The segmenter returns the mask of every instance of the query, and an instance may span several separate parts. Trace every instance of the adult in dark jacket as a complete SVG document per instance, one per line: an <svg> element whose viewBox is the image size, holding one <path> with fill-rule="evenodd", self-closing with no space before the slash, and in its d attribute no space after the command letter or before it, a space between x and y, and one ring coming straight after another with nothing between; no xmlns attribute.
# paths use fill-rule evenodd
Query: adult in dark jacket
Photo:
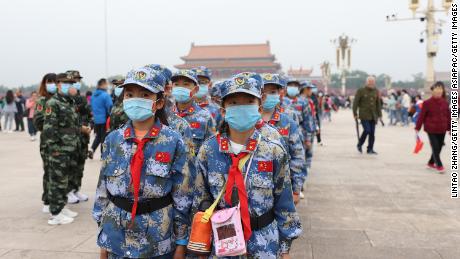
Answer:
<svg viewBox="0 0 460 259"><path fill-rule="evenodd" d="M99 145L104 142L106 133L106 123L111 111L113 104L111 96L107 93L108 83L106 79L100 79L98 82L96 91L92 95L91 100L91 104L94 121L94 131L96 135L91 148L92 150L88 152L88 157L92 159L93 158L93 154Z"/></svg>
<svg viewBox="0 0 460 259"><path fill-rule="evenodd" d="M358 151L362 154L362 146L366 140L367 136L369 136L367 151L368 154L377 154L373 148L375 140L375 126L378 120L382 117L380 97L379 98L379 93L375 86L375 77L371 76L366 79L366 86L365 86L357 91L354 99L353 108L353 113L355 120L359 118L364 129L362 134L359 139L357 146Z"/></svg>
<svg viewBox="0 0 460 259"><path fill-rule="evenodd" d="M443 82L437 82L431 87L432 93L432 97L423 102L422 110L418 118L415 129L418 132L424 124L424 130L428 135L432 151L432 154L428 163L428 167L435 169L440 173L444 173L444 168L440 158L440 154L444 141L446 131L450 131L451 127L450 112L449 105L446 99L445 88Z"/></svg>

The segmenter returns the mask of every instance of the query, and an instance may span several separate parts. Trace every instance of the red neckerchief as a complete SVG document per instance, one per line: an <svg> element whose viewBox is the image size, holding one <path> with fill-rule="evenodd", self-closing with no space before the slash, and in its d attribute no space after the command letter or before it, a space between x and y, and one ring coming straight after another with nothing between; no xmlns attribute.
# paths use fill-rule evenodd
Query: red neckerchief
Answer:
<svg viewBox="0 0 460 259"><path fill-rule="evenodd" d="M243 232L245 240L248 241L252 235L252 231L250 221L250 216L248 202L248 196L245 187L243 175L238 166L240 160L246 156L249 152L241 152L237 155L233 154L229 154L233 163L229 169L227 181L225 194L224 198L227 204L232 204L231 198L232 196L233 186L236 185L238 191L238 195L240 204L240 209L243 227ZM248 146L245 148L254 152L257 141L250 140ZM221 139L218 133L217 138L220 146ZM228 148L227 144L224 145Z"/></svg>
<svg viewBox="0 0 460 259"><path fill-rule="evenodd" d="M161 129L161 123L160 126L156 125L152 127L152 128L145 137L141 140L137 139L133 134L132 136L132 131L130 127L126 128L124 134L124 138L127 139L132 138L137 145L136 151L133 156L131 160L130 166L131 176L131 183L133 187L133 191L134 201L133 206L131 212L131 223L133 225L137 209L139 195L140 183L141 176L144 159L144 151L143 151L145 144L151 140L155 137L157 137Z"/></svg>
<svg viewBox="0 0 460 259"><path fill-rule="evenodd" d="M137 148L135 153L132 158L130 166L131 172L131 181L133 186L134 202L131 212L131 219L133 223L135 217L138 203L140 184L141 173L144 159L144 154L143 150L144 146L147 142L151 140L150 138L144 138L141 140L139 140L135 138L134 141L137 145Z"/></svg>
<svg viewBox="0 0 460 259"><path fill-rule="evenodd" d="M312 112L312 116L315 116L316 111L315 110L314 102L310 99L308 99L309 104Z"/></svg>
<svg viewBox="0 0 460 259"><path fill-rule="evenodd" d="M248 197L245 188L242 172L238 169L239 161L249 153L242 152L237 155L233 154L229 154L232 160L232 164L229 170L228 174L228 178L226 188L225 197L224 195L225 201L229 204L231 204L231 198L234 184L236 186L238 191L238 195L240 203L240 208L242 219L243 226L244 230L244 237L246 241L249 239L252 233L250 222L250 218L248 204Z"/></svg>

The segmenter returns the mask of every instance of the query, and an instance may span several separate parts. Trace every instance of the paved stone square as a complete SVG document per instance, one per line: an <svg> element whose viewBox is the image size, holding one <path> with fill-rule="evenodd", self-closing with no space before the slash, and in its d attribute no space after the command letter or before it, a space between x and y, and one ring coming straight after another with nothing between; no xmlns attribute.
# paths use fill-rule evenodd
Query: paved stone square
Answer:
<svg viewBox="0 0 460 259"><path fill-rule="evenodd" d="M460 200L450 200L450 177L448 173L441 175L424 168L430 153L428 142L420 154L413 155L414 133L411 128L395 127L377 127L376 148L379 156L359 155L355 148L356 138L354 124L350 111L342 111L333 115L333 122L324 122L323 131L324 146L316 146L312 169L307 181L305 198L298 207L304 229L303 236L294 243L292 258L318 259L333 258L408 258L412 259L437 258L460 258ZM100 166L99 154L92 160L87 161L82 191L90 195L90 202L69 206L80 214L72 224L61 226L47 226L47 216L41 212L42 168L37 142L30 142L26 133L0 134L0 258L98 258L98 249L95 242L97 228L90 215ZM449 163L448 145L442 155L446 168Z"/></svg>

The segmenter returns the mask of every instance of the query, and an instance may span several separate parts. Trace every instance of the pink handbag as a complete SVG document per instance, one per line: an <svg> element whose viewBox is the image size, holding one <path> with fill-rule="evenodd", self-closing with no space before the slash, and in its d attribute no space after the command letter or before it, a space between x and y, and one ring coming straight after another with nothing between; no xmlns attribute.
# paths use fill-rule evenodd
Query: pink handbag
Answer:
<svg viewBox="0 0 460 259"><path fill-rule="evenodd" d="M242 255L246 254L246 243L244 237L239 206L221 210L214 212L211 218L214 241L214 245L217 257L230 256L235 256Z"/></svg>
<svg viewBox="0 0 460 259"><path fill-rule="evenodd" d="M240 206L238 203L238 206L226 209L224 209L214 212L210 218L212 226L215 253L218 257L233 256L237 256L246 254L246 242L244 238L243 228L241 221ZM246 183L247 179L254 155L257 149L258 145L256 147L252 155L250 156L244 181ZM215 202L211 207L215 207L220 199L225 189L225 185ZM243 159L240 162L242 168L247 160ZM260 134L257 143L259 143L261 138Z"/></svg>

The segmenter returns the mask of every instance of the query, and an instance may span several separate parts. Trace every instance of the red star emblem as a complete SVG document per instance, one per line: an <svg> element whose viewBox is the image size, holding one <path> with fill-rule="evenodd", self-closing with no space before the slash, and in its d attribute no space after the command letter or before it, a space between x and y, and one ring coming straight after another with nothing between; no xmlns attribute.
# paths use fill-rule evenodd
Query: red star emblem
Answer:
<svg viewBox="0 0 460 259"><path fill-rule="evenodd" d="M129 127L125 129L124 134L124 138L129 138L131 135L131 127L130 129Z"/></svg>
<svg viewBox="0 0 460 259"><path fill-rule="evenodd" d="M221 149L225 151L229 150L228 149L228 140L226 139L221 139Z"/></svg>
<svg viewBox="0 0 460 259"><path fill-rule="evenodd" d="M254 151L257 144L257 140L253 139L251 139L251 141L250 139L247 147L247 150L252 151Z"/></svg>
<svg viewBox="0 0 460 259"><path fill-rule="evenodd" d="M155 127L151 129L150 136L155 137L157 136L160 130L160 129Z"/></svg>

